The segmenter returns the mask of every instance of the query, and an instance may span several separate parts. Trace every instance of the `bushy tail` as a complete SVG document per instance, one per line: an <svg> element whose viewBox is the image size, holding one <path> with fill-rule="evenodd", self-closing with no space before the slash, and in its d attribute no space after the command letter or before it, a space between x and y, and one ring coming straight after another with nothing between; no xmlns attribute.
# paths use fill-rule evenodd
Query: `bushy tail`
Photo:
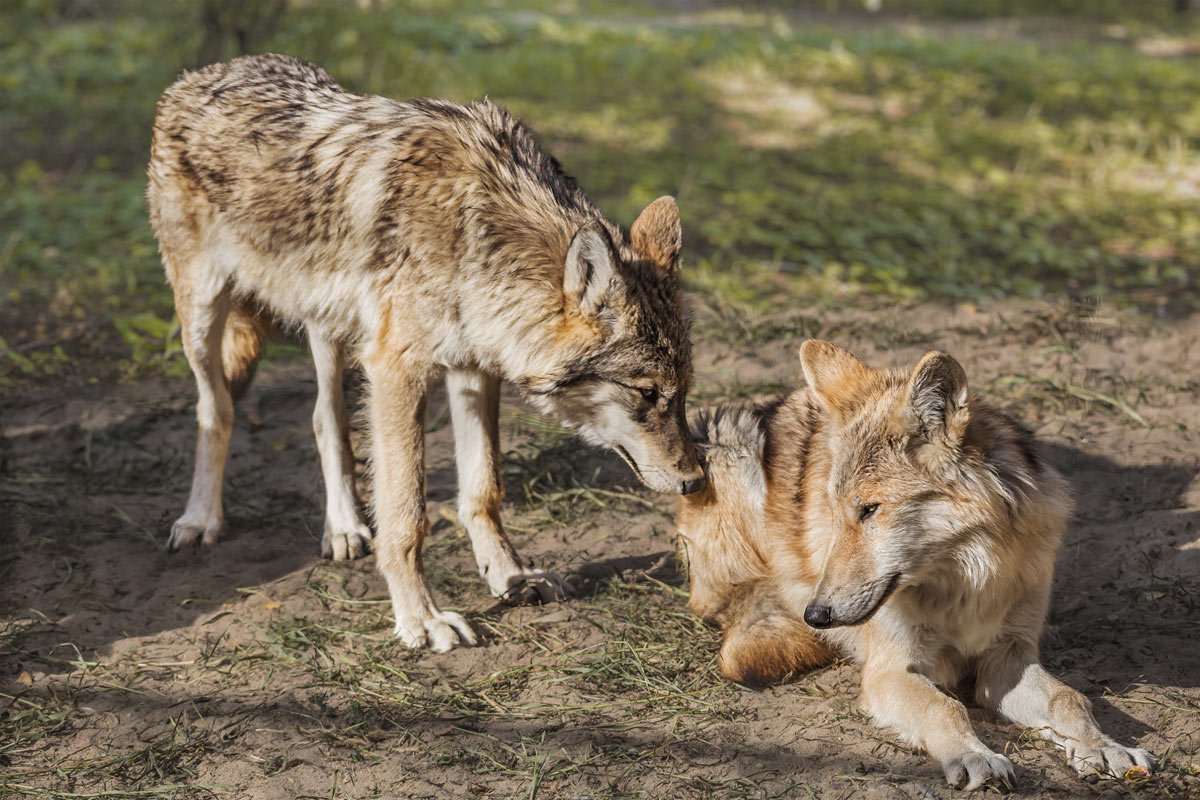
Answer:
<svg viewBox="0 0 1200 800"><path fill-rule="evenodd" d="M278 330L273 320L254 305L236 302L229 314L222 340L222 364L226 381L235 400L244 394L252 379L265 338L278 336Z"/></svg>
<svg viewBox="0 0 1200 800"><path fill-rule="evenodd" d="M718 659L722 673L729 680L757 689L780 683L790 677L830 662L835 654L812 629L787 608L766 580L759 580L746 585L744 590L718 617L724 632L724 642Z"/></svg>

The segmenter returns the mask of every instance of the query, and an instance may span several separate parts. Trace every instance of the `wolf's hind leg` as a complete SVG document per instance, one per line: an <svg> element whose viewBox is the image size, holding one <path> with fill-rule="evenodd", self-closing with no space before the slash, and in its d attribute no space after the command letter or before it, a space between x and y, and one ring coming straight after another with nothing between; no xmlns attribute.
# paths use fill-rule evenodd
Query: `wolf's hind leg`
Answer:
<svg viewBox="0 0 1200 800"><path fill-rule="evenodd" d="M753 581L740 587L740 594L732 599L718 616L724 631L724 638L719 657L719 664L723 675L728 679L755 689L764 688L832 661L834 654L812 629L788 611L766 581Z"/></svg>
<svg viewBox="0 0 1200 800"><path fill-rule="evenodd" d="M479 570L494 596L507 600L525 602L549 602L562 599L564 592L561 580L555 574L522 566L517 553L505 534L500 519L500 503L503 497L500 467L498 417L499 405L499 378L476 371L450 370L446 379L452 418L459 485L458 514L471 539Z"/></svg>
<svg viewBox="0 0 1200 800"><path fill-rule="evenodd" d="M395 633L409 648L428 645L437 651L448 651L460 643L474 645L477 637L461 614L440 611L434 602L423 568L421 549L428 527L425 504L424 423L429 371L394 355L394 349L381 343L362 359L371 392L369 407L374 484L373 504L377 530L375 542L379 570L388 582L396 623Z"/></svg>
<svg viewBox="0 0 1200 800"><path fill-rule="evenodd" d="M342 383L344 362L343 346L338 342L328 339L314 325L308 325L307 332L318 383L318 394L313 415L313 427L320 458L326 494L326 512L321 551L323 557L339 561L358 558L368 553L372 534L359 513L354 483L354 460L349 438L349 422L346 413Z"/></svg>
<svg viewBox="0 0 1200 800"><path fill-rule="evenodd" d="M977 681L977 700L982 705L994 709L1007 718L1034 730L1041 736L1062 746L1066 752L1069 763L1081 774L1097 773L1121 778L1134 766L1152 770L1152 756L1143 749L1124 747L1103 733L1093 717L1090 702L1084 695L1050 675L1040 664L1032 644L1011 642L988 653L981 659Z"/></svg>
<svg viewBox="0 0 1200 800"><path fill-rule="evenodd" d="M195 377L198 393L196 409L198 428L193 479L188 502L183 515L173 524L167 548L173 551L199 543L210 545L216 542L223 524L222 495L223 475L233 423L233 402L222 364L222 340L231 305L229 288L224 285L206 285L204 270L192 269L191 274L202 279L176 286L176 305L181 324L183 348Z"/></svg>

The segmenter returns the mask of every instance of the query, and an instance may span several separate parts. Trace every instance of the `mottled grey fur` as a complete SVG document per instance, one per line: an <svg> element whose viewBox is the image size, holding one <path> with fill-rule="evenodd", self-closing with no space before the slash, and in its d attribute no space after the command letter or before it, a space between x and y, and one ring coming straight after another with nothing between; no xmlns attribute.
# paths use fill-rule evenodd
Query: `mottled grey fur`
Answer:
<svg viewBox="0 0 1200 800"><path fill-rule="evenodd" d="M344 353L363 365L370 385L378 534L375 544L396 605L398 631L409 643L452 647L454 638L473 639L464 621L436 610L422 576L418 553L425 528L421 432L418 417L429 379L445 371L451 386L460 474L460 508L484 573L494 592L508 596L535 573L520 565L498 522L497 380L510 379L536 405L624 456L645 483L659 490L695 489L702 477L682 415L691 373L691 350L679 283L679 217L674 201L664 197L648 206L628 232L606 219L518 120L487 99L464 106L443 100L398 101L344 91L324 70L291 57L265 54L213 65L185 75L162 95L155 124L147 195L183 329L184 345L200 388L197 472L189 507L172 535L172 546L214 541L220 528L220 473L233 415L229 389L245 382L274 321L304 328L313 344L322 390L315 419L330 503L326 551L339 558L363 553L369 533L347 506L344 467L348 452L338 383Z"/></svg>

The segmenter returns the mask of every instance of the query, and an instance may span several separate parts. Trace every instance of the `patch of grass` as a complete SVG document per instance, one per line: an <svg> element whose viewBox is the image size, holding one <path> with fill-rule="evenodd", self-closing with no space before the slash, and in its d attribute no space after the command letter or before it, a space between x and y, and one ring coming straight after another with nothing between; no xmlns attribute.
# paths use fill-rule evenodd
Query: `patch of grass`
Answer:
<svg viewBox="0 0 1200 800"><path fill-rule="evenodd" d="M612 216L628 224L643 205L661 192L677 193L684 211L688 285L700 295L784 307L850 299L988 298L1066 292L1152 307L1195 308L1200 236L1192 199L1200 177L1193 98L1200 89L1200 77L1187 60L1148 56L1122 42L989 41L962 34L933 37L918 30L797 26L782 14L729 13L673 18L585 3L568 18L535 1L519 9L467 2L452 7L289 3L275 28L264 32L259 48L290 52L321 63L350 89L398 96L441 95L464 101L487 94L523 116ZM202 28L191 5L167 3L135 14L83 4L57 10L38 0L24 0L1 11L0 30L23 33L3 40L0 74L7 100L0 118L0 275L5 286L0 381L184 373L171 305L143 209L143 167L155 99L181 68L199 58ZM884 8L943 13L942 4L923 0Z"/></svg>
<svg viewBox="0 0 1200 800"><path fill-rule="evenodd" d="M1028 385L1041 389L1051 397L1061 401L1069 399L1080 401L1086 404L1098 403L1112 410L1123 414L1137 424L1147 428L1149 424L1145 419L1130 403L1115 395L1071 383L1065 380L1052 378L1032 379L1020 377L1012 377L1001 381L1001 385Z"/></svg>
<svg viewBox="0 0 1200 800"><path fill-rule="evenodd" d="M602 513L611 509L626 510L654 509L660 507L637 490L607 480L614 473L635 480L615 456L594 448L594 458L580 459L581 448L588 448L574 433L553 420L523 411L505 408L506 429L518 442L505 453L502 463L502 474L507 485L520 487L517 506L517 518L509 527L518 532L572 523L589 514Z"/></svg>
<svg viewBox="0 0 1200 800"><path fill-rule="evenodd" d="M266 666L305 673L315 685L337 685L340 694L364 703L380 702L389 719L412 721L432 717L445 719L579 717L614 708L635 717L668 718L683 714L728 716L720 701L728 698L730 688L717 674L715 664L716 632L675 603L676 590L655 581L610 579L589 600L568 604L564 613L610 633L602 641L564 646L551 630L536 622L510 626L486 616L473 616L477 625L504 640L521 639L548 657L539 663L500 670L484 678L462 682L430 671L418 654L406 651L390 636L389 601L362 601L338 596L337 590L314 574L307 586L329 606L356 613L336 626L309 618L282 618L256 633L253 642L215 643L206 657L208 667L239 671L261 669Z"/></svg>
<svg viewBox="0 0 1200 800"><path fill-rule="evenodd" d="M1065 376L1039 377L1020 374L1001 376L989 383L983 393L990 398L996 398L1007 405L1021 410L1021 414L1046 419L1070 416L1069 412L1086 413L1097 411L1118 417L1138 427L1150 427L1149 423L1137 408L1146 388L1115 375L1089 375L1089 382L1102 385L1107 383L1116 387L1108 391L1075 383Z"/></svg>
<svg viewBox="0 0 1200 800"><path fill-rule="evenodd" d="M689 402L694 404L715 405L726 403L737 403L750 400L760 401L790 393L796 388L796 384L788 384L775 381L765 381L756 383L744 383L715 385L708 383L692 391L689 395Z"/></svg>
<svg viewBox="0 0 1200 800"><path fill-rule="evenodd" d="M831 315L809 310L785 309L774 310L768 303L734 303L719 294L700 306L696 329L697 335L708 340L751 347L779 341L800 341L811 338L838 339L849 336L865 338L882 349L932 343L933 337L928 333L876 315L859 319L833 319Z"/></svg>
<svg viewBox="0 0 1200 800"><path fill-rule="evenodd" d="M10 764L34 750L42 740L71 729L70 721L75 712L70 704L45 704L32 700L6 694L0 695L9 706L0 717L0 730L3 734L3 742L0 746L0 762Z"/></svg>
<svg viewBox="0 0 1200 800"><path fill-rule="evenodd" d="M956 0L880 0L876 4L861 0L802 0L797 4L829 10L861 10L869 8L891 14L908 14L926 18L968 19L1028 17L1060 17L1072 20L1120 21L1149 27L1188 28L1192 23L1190 15L1177 12L1175 0L1144 0L1135 6L1121 0L973 0L967 3Z"/></svg>
<svg viewBox="0 0 1200 800"><path fill-rule="evenodd" d="M40 760L40 754L55 737L71 735L97 712L78 703L79 687L63 687L48 698L34 698L0 694L9 705L0 715L0 791L5 797L58 798L142 797L155 798L212 798L214 788L196 784L195 767L205 757L210 733L182 715L170 717L157 734L104 755L59 760L43 766L27 766ZM112 676L110 670L79 660L78 681L103 685Z"/></svg>

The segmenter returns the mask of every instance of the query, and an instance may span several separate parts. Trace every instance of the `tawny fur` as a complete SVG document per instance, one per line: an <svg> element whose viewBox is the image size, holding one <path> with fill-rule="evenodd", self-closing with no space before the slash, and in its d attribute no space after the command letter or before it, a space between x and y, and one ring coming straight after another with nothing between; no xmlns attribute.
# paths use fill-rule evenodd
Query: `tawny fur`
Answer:
<svg viewBox="0 0 1200 800"><path fill-rule="evenodd" d="M562 593L557 577L522 564L500 525L498 404L500 380L511 380L533 404L579 430L589 441L615 449L649 487L662 491L694 491L704 481L683 417L691 374L691 353L678 276L681 240L678 208L670 197L653 202L627 233L606 218L515 118L487 100L464 106L441 100L398 101L346 92L321 68L284 55L240 58L185 74L159 101L149 168L148 204L198 388L196 469L187 508L172 530L171 548L216 541L223 526L220 483L233 419L232 391L244 386L272 322L304 330L312 348L320 388L313 420L327 493L324 555L355 558L373 545L392 594L398 634L406 643L446 649L475 639L462 616L437 609L424 576L420 551L428 523L425 515L423 413L429 380L446 375L459 473L459 517L471 537L480 571L494 594L504 598L554 599ZM357 509L341 376L345 358L359 362L368 378L376 534L374 542Z"/></svg>
<svg viewBox="0 0 1200 800"><path fill-rule="evenodd" d="M239 303L231 306L221 344L221 361L226 381L235 400L244 394L253 376L265 339L278 336L278 331L272 320L259 309L247 304Z"/></svg>
<svg viewBox="0 0 1200 800"><path fill-rule="evenodd" d="M679 519L680 548L686 552L691 584L690 608L721 626L724 636L720 659L725 677L754 686L774 683L842 654L863 664L863 701L875 719L935 756L951 783L974 788L993 779L1012 781L1012 764L978 740L959 701L944 693L971 679L979 702L1061 744L1078 770L1121 775L1132 765L1150 768L1146 751L1121 747L1098 729L1086 697L1049 676L1038 662L1038 642L1049 600L1054 562L1072 506L1062 477L1039 457L1029 433L969 393L963 368L947 355L931 352L912 370L874 370L831 343L810 341L801 350L807 386L776 403L755 409L726 408L700 417L695 434L707 461L708 487L682 501Z"/></svg>

